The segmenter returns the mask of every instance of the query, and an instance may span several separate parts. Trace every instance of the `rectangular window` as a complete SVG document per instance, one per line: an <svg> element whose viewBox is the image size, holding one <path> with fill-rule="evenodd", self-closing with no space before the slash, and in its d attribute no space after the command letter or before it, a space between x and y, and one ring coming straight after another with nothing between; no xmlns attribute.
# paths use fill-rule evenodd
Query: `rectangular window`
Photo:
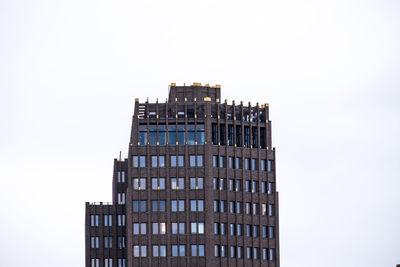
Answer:
<svg viewBox="0 0 400 267"><path fill-rule="evenodd" d="M149 145L152 146L156 146L157 144L157 125L149 125Z"/></svg>
<svg viewBox="0 0 400 267"><path fill-rule="evenodd" d="M104 238L104 248L112 248L112 237L106 236Z"/></svg>
<svg viewBox="0 0 400 267"><path fill-rule="evenodd" d="M91 237L91 248L99 248L99 237Z"/></svg>
<svg viewBox="0 0 400 267"><path fill-rule="evenodd" d="M153 235L160 234L166 234L166 224L165 222L163 223L152 223L152 231Z"/></svg>
<svg viewBox="0 0 400 267"><path fill-rule="evenodd" d="M235 209L235 202L234 201L230 201L229 204L229 211L232 215L233 214L236 212Z"/></svg>
<svg viewBox="0 0 400 267"><path fill-rule="evenodd" d="M251 181L250 180L246 180L245 183L245 191L247 192L251 192Z"/></svg>
<svg viewBox="0 0 400 267"><path fill-rule="evenodd" d="M254 247L253 250L253 259L258 259L259 257L259 249L256 247Z"/></svg>
<svg viewBox="0 0 400 267"><path fill-rule="evenodd" d="M213 178L213 190L218 190L219 185L218 184L218 178Z"/></svg>
<svg viewBox="0 0 400 267"><path fill-rule="evenodd" d="M234 167L234 158L233 157L229 157L229 168L233 169Z"/></svg>
<svg viewBox="0 0 400 267"><path fill-rule="evenodd" d="M257 193L258 191L258 181L252 181L252 193Z"/></svg>
<svg viewBox="0 0 400 267"><path fill-rule="evenodd" d="M147 246L144 245L140 246L136 245L134 246L133 247L133 257L137 258L138 257L147 257Z"/></svg>
<svg viewBox="0 0 400 267"><path fill-rule="evenodd" d="M261 215L266 216L267 214L267 206L264 202L262 205L261 203Z"/></svg>
<svg viewBox="0 0 400 267"><path fill-rule="evenodd" d="M171 178L171 189L176 190L183 190L184 188L184 178Z"/></svg>
<svg viewBox="0 0 400 267"><path fill-rule="evenodd" d="M252 170L255 171L257 170L257 159L253 159L251 160L252 164Z"/></svg>
<svg viewBox="0 0 400 267"><path fill-rule="evenodd" d="M230 257L232 258L236 258L236 246L231 246L230 249Z"/></svg>
<svg viewBox="0 0 400 267"><path fill-rule="evenodd" d="M196 156L194 155L190 155L189 158L190 167L196 167Z"/></svg>
<svg viewBox="0 0 400 267"><path fill-rule="evenodd" d="M267 248L263 248L262 251L262 259L264 260L268 260L268 252Z"/></svg>
<svg viewBox="0 0 400 267"><path fill-rule="evenodd" d="M242 246L238 246L237 249L237 258L241 259L242 257L243 259L243 247Z"/></svg>
<svg viewBox="0 0 400 267"><path fill-rule="evenodd" d="M146 178L133 178L133 189L136 190L146 190Z"/></svg>
<svg viewBox="0 0 400 267"><path fill-rule="evenodd" d="M199 190L203 189L203 178L190 178L190 189L194 190L201 189Z"/></svg>
<svg viewBox="0 0 400 267"><path fill-rule="evenodd" d="M178 156L178 167L183 167L184 165L184 156L180 156L182 155Z"/></svg>
<svg viewBox="0 0 400 267"><path fill-rule="evenodd" d="M234 130L233 125L228 125L228 145L230 146L234 146Z"/></svg>
<svg viewBox="0 0 400 267"><path fill-rule="evenodd" d="M246 247L246 255L247 259L252 259L252 248L250 247Z"/></svg>
<svg viewBox="0 0 400 267"><path fill-rule="evenodd" d="M261 171L265 171L266 169L266 163L265 159L261 159L260 162L260 169Z"/></svg>
<svg viewBox="0 0 400 267"><path fill-rule="evenodd" d="M214 202L214 212L219 212L219 201L218 200L214 200L213 204Z"/></svg>
<svg viewBox="0 0 400 267"><path fill-rule="evenodd" d="M196 128L197 132L197 140L196 140L198 145L204 145L204 125L202 124L198 124Z"/></svg>
<svg viewBox="0 0 400 267"><path fill-rule="evenodd" d="M104 217L104 226L112 226L112 215L108 214L105 214Z"/></svg>
<svg viewBox="0 0 400 267"><path fill-rule="evenodd" d="M242 236L243 234L243 224L237 224L237 228L236 235L238 236Z"/></svg>
<svg viewBox="0 0 400 267"><path fill-rule="evenodd" d="M265 149L266 147L266 140L265 129L266 128L262 127L260 129L260 145L262 149Z"/></svg>
<svg viewBox="0 0 400 267"><path fill-rule="evenodd" d="M135 223L137 222L133 223L133 234L136 235L146 235L147 233L147 224L145 223Z"/></svg>
<svg viewBox="0 0 400 267"><path fill-rule="evenodd" d="M214 247L214 251L215 257L220 257L220 246L219 245L215 245Z"/></svg>
<svg viewBox="0 0 400 267"><path fill-rule="evenodd" d="M126 267L126 259L125 258L121 259L123 258L119 258L118 261L118 267Z"/></svg>
<svg viewBox="0 0 400 267"><path fill-rule="evenodd" d="M258 131L257 127L252 127L252 146L253 148L257 148L258 146L258 134L257 136Z"/></svg>
<svg viewBox="0 0 400 267"><path fill-rule="evenodd" d="M242 191L242 180L236 180L236 191Z"/></svg>
<svg viewBox="0 0 400 267"><path fill-rule="evenodd" d="M269 251L269 259L270 261L274 261L275 259L275 249L274 248L270 248Z"/></svg>
<svg viewBox="0 0 400 267"><path fill-rule="evenodd" d="M242 202L236 202L236 212L237 214L241 214L242 212Z"/></svg>
<svg viewBox="0 0 400 267"><path fill-rule="evenodd" d="M259 229L258 225L253 225L253 237L258 237L259 235Z"/></svg>
<svg viewBox="0 0 400 267"><path fill-rule="evenodd" d="M225 200L221 200L220 203L220 211L221 213L225 213L226 211L226 201Z"/></svg>
<svg viewBox="0 0 400 267"><path fill-rule="evenodd" d="M269 226L268 237L268 238L272 239L275 238L275 230L274 226Z"/></svg>
<svg viewBox="0 0 400 267"><path fill-rule="evenodd" d="M241 158L237 157L234 159L236 160L235 164L235 168L238 169L242 169Z"/></svg>
<svg viewBox="0 0 400 267"><path fill-rule="evenodd" d="M247 215L251 214L251 203L247 202L246 203L246 214L249 214Z"/></svg>
<svg viewBox="0 0 400 267"><path fill-rule="evenodd" d="M171 155L170 157L170 161L171 167L176 167L177 165L177 156Z"/></svg>
<svg viewBox="0 0 400 267"><path fill-rule="evenodd" d="M221 178L220 181L219 189L222 190L226 190L226 179L225 178Z"/></svg>
<svg viewBox="0 0 400 267"><path fill-rule="evenodd" d="M118 204L123 205L125 204L125 193L118 193L117 196L117 200Z"/></svg>
<svg viewBox="0 0 400 267"><path fill-rule="evenodd" d="M221 245L221 257L226 257L226 253L227 253L226 249L226 245Z"/></svg>
<svg viewBox="0 0 400 267"><path fill-rule="evenodd" d="M123 236L119 236L118 239L118 248L120 249L124 249L125 247L125 237Z"/></svg>
<svg viewBox="0 0 400 267"><path fill-rule="evenodd" d="M171 224L172 230L172 234L185 234L185 224L184 222L182 223L173 223Z"/></svg>
<svg viewBox="0 0 400 267"><path fill-rule="evenodd" d="M242 147L242 127L240 126L236 126L236 143L237 147Z"/></svg>
<svg viewBox="0 0 400 267"><path fill-rule="evenodd" d="M168 125L168 145L173 146L177 145L176 144L176 125Z"/></svg>
<svg viewBox="0 0 400 267"><path fill-rule="evenodd" d="M100 267L100 259L98 258L91 258L91 267Z"/></svg>
<svg viewBox="0 0 400 267"><path fill-rule="evenodd" d="M205 256L205 245L198 245L198 256L203 257Z"/></svg>
<svg viewBox="0 0 400 267"><path fill-rule="evenodd" d="M218 145L218 124L214 123L212 125L212 144L214 145Z"/></svg>
<svg viewBox="0 0 400 267"><path fill-rule="evenodd" d="M229 179L228 181L228 185L229 191L234 191L235 190L234 187L234 179Z"/></svg>
<svg viewBox="0 0 400 267"><path fill-rule="evenodd" d="M118 171L117 174L117 179L118 183L125 183L125 172L123 171Z"/></svg>
<svg viewBox="0 0 400 267"><path fill-rule="evenodd" d="M219 167L221 168L225 168L225 156L220 156L219 159Z"/></svg>
<svg viewBox="0 0 400 267"><path fill-rule="evenodd" d="M226 223L220 223L221 230L220 234L221 232L221 235L226 235Z"/></svg>
<svg viewBox="0 0 400 267"><path fill-rule="evenodd" d="M184 200L171 200L171 211L174 212L183 212L184 210Z"/></svg>
<svg viewBox="0 0 400 267"><path fill-rule="evenodd" d="M268 189L267 193L270 194L272 194L274 191L273 187L273 183L272 182L268 182Z"/></svg>
<svg viewBox="0 0 400 267"><path fill-rule="evenodd" d="M91 215L91 226L94 227L98 227L99 225L99 215Z"/></svg>
<svg viewBox="0 0 400 267"><path fill-rule="evenodd" d="M259 213L259 204L257 203L252 203L252 207L253 215L258 215Z"/></svg>
<svg viewBox="0 0 400 267"><path fill-rule="evenodd" d="M275 216L275 208L273 204L268 204L268 215L271 216Z"/></svg>
<svg viewBox="0 0 400 267"><path fill-rule="evenodd" d="M236 230L235 224L231 223L230 226L230 234L231 236L235 236L235 231L236 233L235 229Z"/></svg>
<svg viewBox="0 0 400 267"><path fill-rule="evenodd" d="M118 226L125 226L125 214L121 214L123 215L119 215L117 216L118 220Z"/></svg>
<svg viewBox="0 0 400 267"><path fill-rule="evenodd" d="M140 212L146 212L147 210L147 202L146 200L143 200L139 201L140 205Z"/></svg>
<svg viewBox="0 0 400 267"><path fill-rule="evenodd" d="M220 145L225 145L226 143L226 139L225 134L226 136L225 124L220 124Z"/></svg>
<svg viewBox="0 0 400 267"><path fill-rule="evenodd" d="M105 260L104 258L104 267L112 267L112 261L114 261L110 258L106 258Z"/></svg>
<svg viewBox="0 0 400 267"><path fill-rule="evenodd" d="M185 255L185 245L172 245L172 256L175 257L184 257Z"/></svg>
<svg viewBox="0 0 400 267"><path fill-rule="evenodd" d="M152 189L155 190L165 190L165 178L152 178Z"/></svg>
<svg viewBox="0 0 400 267"><path fill-rule="evenodd" d="M250 133L249 126L244 126L244 147L249 148L250 148Z"/></svg>
<svg viewBox="0 0 400 267"><path fill-rule="evenodd" d="M250 170L250 158L245 158L245 168L246 170Z"/></svg>
<svg viewBox="0 0 400 267"><path fill-rule="evenodd" d="M187 132L188 136L188 142L187 140L188 145L195 145L196 140L195 139L195 125L193 124L188 124L187 128L188 130L188 134Z"/></svg>
<svg viewBox="0 0 400 267"><path fill-rule="evenodd" d="M268 236L267 230L267 226L262 226L262 236L263 238L267 238Z"/></svg>
<svg viewBox="0 0 400 267"><path fill-rule="evenodd" d="M147 145L147 126L145 125L139 125L139 142L141 146Z"/></svg>
<svg viewBox="0 0 400 267"><path fill-rule="evenodd" d="M268 172L272 172L273 170L273 161L272 160L268 160L267 163L268 163L267 170Z"/></svg>
<svg viewBox="0 0 400 267"><path fill-rule="evenodd" d="M158 167L158 157L156 156L151 156L151 167Z"/></svg>
<svg viewBox="0 0 400 267"><path fill-rule="evenodd" d="M165 200L152 200L152 212L165 212Z"/></svg>
<svg viewBox="0 0 400 267"><path fill-rule="evenodd" d="M214 155L213 156L213 167L217 168L218 166L218 156Z"/></svg>
<svg viewBox="0 0 400 267"><path fill-rule="evenodd" d="M219 232L220 227L218 222L217 224L215 221L214 226L214 233L215 235L219 235L220 231Z"/></svg>
<svg viewBox="0 0 400 267"><path fill-rule="evenodd" d="M178 145L183 146L181 145L185 145L185 125L178 125L177 130Z"/></svg>
<svg viewBox="0 0 400 267"><path fill-rule="evenodd" d="M197 245L191 245L191 256L197 257Z"/></svg>
<svg viewBox="0 0 400 267"><path fill-rule="evenodd" d="M246 225L246 236L248 237L252 237L252 229L251 225Z"/></svg>

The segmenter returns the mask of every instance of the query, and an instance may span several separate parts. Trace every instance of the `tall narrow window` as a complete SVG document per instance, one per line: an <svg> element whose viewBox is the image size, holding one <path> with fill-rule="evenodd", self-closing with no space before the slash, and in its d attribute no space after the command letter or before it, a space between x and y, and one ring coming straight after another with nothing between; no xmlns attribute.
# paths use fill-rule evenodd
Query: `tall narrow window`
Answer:
<svg viewBox="0 0 400 267"><path fill-rule="evenodd" d="M242 145L242 127L240 126L236 126L236 143L237 147L241 147Z"/></svg>
<svg viewBox="0 0 400 267"><path fill-rule="evenodd" d="M250 146L250 131L249 126L245 126L244 129L244 146L247 148L251 147Z"/></svg>
<svg viewBox="0 0 400 267"><path fill-rule="evenodd" d="M178 125L177 129L178 145L185 145L185 126L183 125Z"/></svg>
<svg viewBox="0 0 400 267"><path fill-rule="evenodd" d="M230 146L234 146L234 130L233 125L228 125L228 145Z"/></svg>
<svg viewBox="0 0 400 267"><path fill-rule="evenodd" d="M265 149L266 147L266 140L265 129L266 128L262 127L260 129L260 145L262 149Z"/></svg>
<svg viewBox="0 0 400 267"><path fill-rule="evenodd" d="M157 144L157 125L149 125L149 145L152 146L156 146Z"/></svg>
<svg viewBox="0 0 400 267"><path fill-rule="evenodd" d="M204 145L204 125L202 124L198 124L197 127L197 144L200 145Z"/></svg>
<svg viewBox="0 0 400 267"><path fill-rule="evenodd" d="M257 133L258 131L257 127L252 127L252 144L253 148L257 148L258 146L258 137Z"/></svg>
<svg viewBox="0 0 400 267"><path fill-rule="evenodd" d="M145 125L139 125L139 141L141 146L147 145L147 126Z"/></svg>
<svg viewBox="0 0 400 267"><path fill-rule="evenodd" d="M194 124L190 124L187 126L188 132L188 145L195 145L195 126Z"/></svg>
<svg viewBox="0 0 400 267"><path fill-rule="evenodd" d="M168 125L168 145L173 146L175 146L177 141L176 136L176 125Z"/></svg>
<svg viewBox="0 0 400 267"><path fill-rule="evenodd" d="M142 167L146 167L146 156L140 156L139 159L139 166Z"/></svg>
<svg viewBox="0 0 400 267"><path fill-rule="evenodd" d="M268 164L267 168L268 172L272 172L273 170L273 161L272 160L268 160L267 162Z"/></svg>
<svg viewBox="0 0 400 267"><path fill-rule="evenodd" d="M214 155L213 156L213 167L217 168L218 166L218 156Z"/></svg>
<svg viewBox="0 0 400 267"><path fill-rule="evenodd" d="M158 132L159 130L158 135L159 145L164 146L162 145L166 145L166 126L164 125L158 125Z"/></svg>
<svg viewBox="0 0 400 267"><path fill-rule="evenodd" d="M225 124L220 124L220 145L225 145L226 143L226 139L225 135L226 133L225 128Z"/></svg>
<svg viewBox="0 0 400 267"><path fill-rule="evenodd" d="M212 125L212 144L214 145L218 145L218 124L214 123Z"/></svg>

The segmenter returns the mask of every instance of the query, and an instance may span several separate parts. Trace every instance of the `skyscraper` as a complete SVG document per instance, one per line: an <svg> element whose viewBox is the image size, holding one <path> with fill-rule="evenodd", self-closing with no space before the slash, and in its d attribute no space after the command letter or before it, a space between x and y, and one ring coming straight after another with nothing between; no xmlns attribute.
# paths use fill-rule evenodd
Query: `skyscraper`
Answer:
<svg viewBox="0 0 400 267"><path fill-rule="evenodd" d="M136 98L130 138L128 159L114 159L112 203L86 203L86 267L179 266L279 266L279 238L278 195L276 191L275 160L275 151L271 143L271 127L268 104L254 106L220 101L220 85L212 86L195 83L190 86L177 86L171 83L167 102L141 103Z"/></svg>

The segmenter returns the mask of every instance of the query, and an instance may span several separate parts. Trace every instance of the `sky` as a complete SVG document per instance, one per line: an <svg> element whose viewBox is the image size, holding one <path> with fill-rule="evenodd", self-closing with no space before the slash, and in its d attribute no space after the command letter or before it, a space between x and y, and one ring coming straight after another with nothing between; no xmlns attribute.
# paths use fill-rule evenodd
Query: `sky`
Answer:
<svg viewBox="0 0 400 267"><path fill-rule="evenodd" d="M277 187L280 200L280 243L282 267L379 267L400 264L400 74L400 2L387 0L290 0L272 1L202 0L92 1L88 0L46 1L0 0L0 203L0 251L1 265L7 267L33 266L48 267L84 266L84 214L86 201L111 201L111 183L114 157L127 154L135 98L163 101L168 95L168 86L172 81L179 85L197 82L222 85L222 100L269 103L274 147L276 147Z"/></svg>

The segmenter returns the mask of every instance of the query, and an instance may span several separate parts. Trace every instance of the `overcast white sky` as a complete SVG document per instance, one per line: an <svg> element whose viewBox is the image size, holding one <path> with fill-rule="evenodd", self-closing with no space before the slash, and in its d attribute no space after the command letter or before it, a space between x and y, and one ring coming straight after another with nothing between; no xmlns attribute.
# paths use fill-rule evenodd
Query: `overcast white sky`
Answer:
<svg viewBox="0 0 400 267"><path fill-rule="evenodd" d="M59 267L84 266L84 201L110 201L113 160L121 150L127 154L134 98L164 99L167 95L169 82L183 83L201 82L222 85L222 99L270 103L274 145L277 150L277 175L280 197L281 267L372 267L393 266L400 261L400 70L400 2L385 0L344 0L316 1L292 0L270 1L180 0L108 1L0 0L0 265L6 267Z"/></svg>

